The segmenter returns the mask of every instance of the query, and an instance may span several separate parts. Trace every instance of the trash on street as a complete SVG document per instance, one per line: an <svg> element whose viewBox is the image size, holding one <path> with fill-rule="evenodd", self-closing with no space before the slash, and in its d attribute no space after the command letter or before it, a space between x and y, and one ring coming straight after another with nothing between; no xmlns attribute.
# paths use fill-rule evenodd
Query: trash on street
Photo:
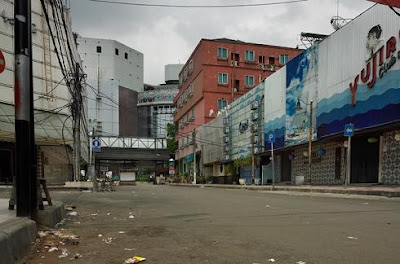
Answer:
<svg viewBox="0 0 400 264"><path fill-rule="evenodd" d="M138 263L146 260L146 258L138 256L135 256L126 260L125 261L126 264L134 263Z"/></svg>

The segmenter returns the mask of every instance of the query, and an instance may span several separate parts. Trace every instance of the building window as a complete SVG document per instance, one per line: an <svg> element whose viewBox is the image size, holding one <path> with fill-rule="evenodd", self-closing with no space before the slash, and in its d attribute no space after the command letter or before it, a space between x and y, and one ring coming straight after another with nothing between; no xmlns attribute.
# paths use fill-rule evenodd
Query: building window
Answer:
<svg viewBox="0 0 400 264"><path fill-rule="evenodd" d="M254 86L254 76L246 75L245 78L245 86L248 87Z"/></svg>
<svg viewBox="0 0 400 264"><path fill-rule="evenodd" d="M269 62L267 62L271 65L275 65L275 57L269 57Z"/></svg>
<svg viewBox="0 0 400 264"><path fill-rule="evenodd" d="M281 65L285 65L288 61L288 55L286 54L281 54L279 57L279 62Z"/></svg>
<svg viewBox="0 0 400 264"><path fill-rule="evenodd" d="M115 51L115 55L118 56L119 55L119 51L116 47Z"/></svg>
<svg viewBox="0 0 400 264"><path fill-rule="evenodd" d="M261 64L265 64L265 56L261 55L259 57L259 63Z"/></svg>
<svg viewBox="0 0 400 264"><path fill-rule="evenodd" d="M125 59L128 59L128 53L125 52Z"/></svg>
<svg viewBox="0 0 400 264"><path fill-rule="evenodd" d="M249 62L253 62L254 60L254 51L250 51L246 50L245 53L245 61Z"/></svg>
<svg viewBox="0 0 400 264"><path fill-rule="evenodd" d="M191 110L191 120L194 120L195 118L195 111L194 106Z"/></svg>
<svg viewBox="0 0 400 264"><path fill-rule="evenodd" d="M218 76L218 84L224 85L228 84L228 74L226 73L219 73Z"/></svg>
<svg viewBox="0 0 400 264"><path fill-rule="evenodd" d="M219 47L217 51L217 57L220 59L227 59L228 57L228 50L226 48L220 47Z"/></svg>
<svg viewBox="0 0 400 264"><path fill-rule="evenodd" d="M102 53L102 47L101 46L98 46L96 47L97 53Z"/></svg>
<svg viewBox="0 0 400 264"><path fill-rule="evenodd" d="M189 76L193 71L193 60L190 60L189 65Z"/></svg>
<svg viewBox="0 0 400 264"><path fill-rule="evenodd" d="M227 105L227 101L225 99L222 99L218 100L218 110L220 110L226 107Z"/></svg>
<svg viewBox="0 0 400 264"><path fill-rule="evenodd" d="M183 83L183 74L180 74L179 77L179 88Z"/></svg>

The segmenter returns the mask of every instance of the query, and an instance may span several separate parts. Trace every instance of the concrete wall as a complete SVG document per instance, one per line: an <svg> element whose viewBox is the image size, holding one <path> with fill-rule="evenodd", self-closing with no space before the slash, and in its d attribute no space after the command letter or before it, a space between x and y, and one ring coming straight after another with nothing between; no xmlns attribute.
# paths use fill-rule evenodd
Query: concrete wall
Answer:
<svg viewBox="0 0 400 264"><path fill-rule="evenodd" d="M44 155L43 163L44 173L44 178L47 180L47 184L52 185L63 185L66 181L70 181L72 176L72 164L67 161L72 159L72 153L69 149L67 155L65 147L61 146L41 146L40 150Z"/></svg>
<svg viewBox="0 0 400 264"><path fill-rule="evenodd" d="M389 132L383 133L381 142L383 143L381 147L381 153L380 174L380 182L384 184L400 184L400 130L396 130Z"/></svg>
<svg viewBox="0 0 400 264"><path fill-rule="evenodd" d="M118 136L120 131L119 127L120 117L119 86L124 87L133 91L139 92L143 91L143 54L116 41L103 39L85 38L80 37L77 39L78 45L78 51L82 58L84 71L87 75L88 107L88 116L91 121L96 119L100 122L103 136ZM101 53L97 53L97 47L101 47ZM97 94L102 98L97 100Z"/></svg>
<svg viewBox="0 0 400 264"><path fill-rule="evenodd" d="M119 100L120 104L119 111L119 136L124 137L138 137L138 110L137 112L138 92L119 86ZM144 122L141 119L140 122Z"/></svg>
<svg viewBox="0 0 400 264"><path fill-rule="evenodd" d="M313 144L313 151L314 155L312 159L312 184L316 185L321 184L321 185L326 184L332 185L333 184L344 184L345 170L345 162L346 158L345 154L346 150L343 146L343 141L335 141L337 142L321 143ZM296 176L304 176L307 180L308 172L308 158L302 154L308 152L308 145L304 145L297 148L293 151L294 159L292 162L292 182L294 183ZM341 152L340 173L341 174L335 175L335 168L336 148L339 148ZM315 154L318 149L325 149L326 153L319 159Z"/></svg>

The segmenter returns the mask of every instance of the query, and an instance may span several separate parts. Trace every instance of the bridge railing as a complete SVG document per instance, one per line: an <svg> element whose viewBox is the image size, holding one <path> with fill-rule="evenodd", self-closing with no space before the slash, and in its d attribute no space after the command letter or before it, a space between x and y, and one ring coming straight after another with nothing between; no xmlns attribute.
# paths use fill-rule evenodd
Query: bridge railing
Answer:
<svg viewBox="0 0 400 264"><path fill-rule="evenodd" d="M112 137L101 137L101 146L105 148L117 148L144 149L166 149L167 147L167 143L166 139L143 138L134 138Z"/></svg>

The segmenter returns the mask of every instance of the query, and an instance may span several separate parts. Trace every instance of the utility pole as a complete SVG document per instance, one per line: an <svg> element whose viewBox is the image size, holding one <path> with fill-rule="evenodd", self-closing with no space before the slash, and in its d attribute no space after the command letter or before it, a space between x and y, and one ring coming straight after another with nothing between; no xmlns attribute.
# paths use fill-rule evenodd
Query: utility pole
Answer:
<svg viewBox="0 0 400 264"><path fill-rule="evenodd" d="M251 147L252 151L251 149L252 161L252 165L251 172L252 184L255 183L255 161L254 144L254 132L252 129L251 134Z"/></svg>
<svg viewBox="0 0 400 264"><path fill-rule="evenodd" d="M16 151L16 164L15 168L16 172L16 193L17 217L34 217L37 210L37 187L35 149L33 107L33 88L32 65L32 43L31 20L31 1L21 0L14 0L14 42L15 64L14 103L15 101L15 129Z"/></svg>
<svg viewBox="0 0 400 264"><path fill-rule="evenodd" d="M194 129L192 133L193 141L193 156L194 154L193 163L194 164L193 171L193 175L194 177L193 184L196 185L196 179L197 175L196 168L196 130Z"/></svg>
<svg viewBox="0 0 400 264"><path fill-rule="evenodd" d="M310 106L309 125L309 130L308 155L308 172L309 183L311 186L312 182L312 149L313 131L312 119L313 117L313 100L310 100L309 106Z"/></svg>
<svg viewBox="0 0 400 264"><path fill-rule="evenodd" d="M72 108L74 120L73 119L74 147L73 151L74 173L74 181L79 181L80 177L80 165L81 149L80 134L80 130L81 112L82 102L81 83L80 67L79 63L76 63L74 77L75 81L74 82L74 90L73 106Z"/></svg>

